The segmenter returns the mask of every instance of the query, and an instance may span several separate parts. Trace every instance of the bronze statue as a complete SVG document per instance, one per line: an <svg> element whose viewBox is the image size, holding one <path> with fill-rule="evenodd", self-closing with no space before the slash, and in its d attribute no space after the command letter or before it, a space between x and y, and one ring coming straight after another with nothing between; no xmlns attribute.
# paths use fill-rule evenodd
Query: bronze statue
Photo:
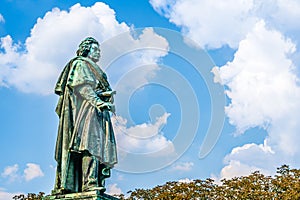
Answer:
<svg viewBox="0 0 300 200"><path fill-rule="evenodd" d="M113 96L115 93L110 86L106 75L96 63L100 57L100 51L99 44L94 38L88 37L80 43L79 48L76 53L78 55L70 61L63 70L57 82L55 89L55 93L60 96L56 110L59 117L59 121L58 134L56 144L55 158L57 162L57 167L55 187L53 191L54 194L63 194L96 190L105 191L104 183L104 179L110 176L110 170L117 162L117 156L115 139L110 117L111 113L114 113Z"/></svg>

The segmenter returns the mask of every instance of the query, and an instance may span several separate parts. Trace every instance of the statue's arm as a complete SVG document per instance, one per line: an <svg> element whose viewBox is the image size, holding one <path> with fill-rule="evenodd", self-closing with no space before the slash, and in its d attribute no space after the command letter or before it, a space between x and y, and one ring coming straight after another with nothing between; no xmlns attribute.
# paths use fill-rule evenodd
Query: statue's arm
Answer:
<svg viewBox="0 0 300 200"><path fill-rule="evenodd" d="M82 85L78 90L79 95L86 100L93 106L97 108L98 110L102 111L103 109L107 109L114 113L115 111L114 105L109 102L105 102L100 99L97 95L93 89L91 85L87 84L86 85Z"/></svg>
<svg viewBox="0 0 300 200"><path fill-rule="evenodd" d="M109 108L113 106L111 104L102 100L101 99L97 94L93 87L96 83L94 78L92 74L84 61L80 61L73 62L74 66L74 73L70 76L72 81L71 88L73 88L74 92L82 98L89 102L91 105L101 110L105 108L111 109Z"/></svg>
<svg viewBox="0 0 300 200"><path fill-rule="evenodd" d="M91 85L87 84L85 85L81 85L78 89L78 93L82 98L86 100L93 106L98 108L99 109L106 103L100 99L97 95L93 89Z"/></svg>

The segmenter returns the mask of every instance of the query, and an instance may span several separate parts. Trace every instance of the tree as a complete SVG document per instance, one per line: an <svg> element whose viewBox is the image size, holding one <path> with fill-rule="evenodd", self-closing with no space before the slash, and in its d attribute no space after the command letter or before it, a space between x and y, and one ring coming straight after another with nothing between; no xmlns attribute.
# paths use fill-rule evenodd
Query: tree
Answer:
<svg viewBox="0 0 300 200"><path fill-rule="evenodd" d="M45 193L43 192L39 192L39 194L32 193L28 193L27 196L23 194L17 195L16 195L12 198L15 200L42 200L42 196L43 198Z"/></svg>
<svg viewBox="0 0 300 200"><path fill-rule="evenodd" d="M266 176L258 171L256 171L247 176L235 177L231 179L222 179L220 184L215 183L214 180L209 178L205 180L198 179L186 182L171 181L164 184L156 186L150 189L136 189L133 191L129 191L130 195L128 198L123 194L117 196L122 200L225 200L230 200L234 199L241 200L245 199L250 200L296 200L300 199L300 169L292 169L287 165L283 165L277 169L277 173L274 177ZM41 192L37 194L30 193L26 196L22 194L12 198L17 200L41 200L45 193Z"/></svg>
<svg viewBox="0 0 300 200"><path fill-rule="evenodd" d="M227 199L229 200L236 199L258 200L256 199L266 200L293 199L300 199L300 170L296 169L290 169L288 165L283 165L277 169L277 173L274 177L262 175L258 170L247 176L235 177L231 179L225 179L221 180L221 184L216 184L213 179L199 180L199 179L188 182L175 182L177 181L167 182L166 184L157 186L151 189L136 189L131 193L130 197L126 198L123 195L121 199L134 200L168 200L199 199L219 200Z"/></svg>
<svg viewBox="0 0 300 200"><path fill-rule="evenodd" d="M277 168L277 173L272 181L273 188L274 194L275 199L300 199L300 170L298 169L290 169L288 165L282 165L281 167Z"/></svg>

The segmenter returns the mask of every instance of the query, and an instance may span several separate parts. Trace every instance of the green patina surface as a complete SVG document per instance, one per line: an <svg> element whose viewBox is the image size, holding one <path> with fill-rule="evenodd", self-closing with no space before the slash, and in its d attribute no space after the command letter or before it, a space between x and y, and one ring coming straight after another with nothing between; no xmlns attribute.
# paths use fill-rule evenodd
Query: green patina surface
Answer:
<svg viewBox="0 0 300 200"><path fill-rule="evenodd" d="M106 194L100 193L102 192L95 190L97 191L92 191L79 193L63 194L55 195L51 195L44 197L43 196L43 200L118 200L120 199Z"/></svg>
<svg viewBox="0 0 300 200"><path fill-rule="evenodd" d="M65 194L73 194L77 192L90 191L94 191L94 187L105 189L105 179L110 177L110 170L117 162L117 152L115 138L110 116L115 111L113 95L116 93L111 88L107 79L106 73L96 64L100 57L100 50L99 43L93 38L89 37L82 41L77 52L77 56L68 63L63 70L57 82L55 89L55 93L59 95L59 99L56 110L59 117L59 123L55 154L55 158L57 162L57 169L54 189L52 195ZM68 199L74 199L73 197Z"/></svg>

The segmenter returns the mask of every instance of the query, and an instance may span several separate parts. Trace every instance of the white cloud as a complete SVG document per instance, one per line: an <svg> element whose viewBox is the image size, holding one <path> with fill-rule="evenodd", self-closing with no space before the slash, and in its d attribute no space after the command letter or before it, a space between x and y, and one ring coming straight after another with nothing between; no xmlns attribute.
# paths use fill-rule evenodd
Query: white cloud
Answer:
<svg viewBox="0 0 300 200"><path fill-rule="evenodd" d="M126 119L120 116L116 116L112 118L118 153L118 164L116 165L116 169L121 171L135 173L142 173L157 170L161 168L171 164L176 156L178 156L173 142L163 135L161 128L167 123L168 113L164 113L162 116L158 117L152 122L140 124L134 125L136 124L131 125Z"/></svg>
<svg viewBox="0 0 300 200"><path fill-rule="evenodd" d="M222 179L227 178L225 179L230 179L234 177L245 176L249 175L255 171L259 171L265 175L274 175L276 167L278 167L282 164L281 162L285 159L278 159L279 155L274 153L271 149L266 143L262 144L256 144L252 143L250 144L246 144L240 147L233 148L230 154L227 155L224 159L225 167L223 167L219 175L212 174L212 178L216 181L217 184L220 184Z"/></svg>
<svg viewBox="0 0 300 200"><path fill-rule="evenodd" d="M27 38L25 44L15 44L10 36L1 38L1 48L4 49L4 53L0 53L0 63L3 68L0 73L0 85L5 86L12 86L24 92L30 92L46 94L52 93L55 82L61 70L69 59L75 56L75 52L81 40L88 36L94 36L99 42L104 42L121 33L128 32L125 36L122 37L123 40L116 43L117 39L111 40L110 46L103 53L103 60L107 56L106 51L111 52L112 50L116 52L127 53L129 52L122 52L127 49L136 49L147 46L156 47L167 50L168 44L165 39L154 33L153 29L147 28L136 38L129 33L130 28L124 22L120 23L115 19L115 12L104 3L98 2L90 7L83 7L78 4L71 7L69 11L60 10L56 7L51 11L47 12L43 18L39 18L31 31L31 36ZM124 70L129 71L128 67L152 63L156 63L160 57L166 55L165 51L136 51L132 56L120 70ZM149 73L139 74L140 82L157 70L158 66L153 65L153 68L146 70ZM131 66L127 66L129 62Z"/></svg>
<svg viewBox="0 0 300 200"><path fill-rule="evenodd" d="M299 35L299 25L298 20L300 16L300 2L293 0L265 0L267 1L253 0L248 1L240 0L230 0L226 1L210 0L204 0L200 1L196 0L177 0L173 1L169 0L150 0L151 4L156 11L169 19L169 21L175 24L181 28L183 33L200 44L203 47L207 46L210 47L217 48L225 44L227 44L233 48L236 48L239 43L251 29L252 29L256 22L262 19L266 21L269 26L274 27L286 33L290 33L300 40Z"/></svg>
<svg viewBox="0 0 300 200"><path fill-rule="evenodd" d="M0 189L0 200L5 200L14 199L12 198L16 195L18 195L21 193L10 193L5 191L5 189L1 188Z"/></svg>
<svg viewBox="0 0 300 200"><path fill-rule="evenodd" d="M0 64L2 67L0 74L0 85L10 87L12 86L24 92L30 92L42 94L49 94L53 91L54 85L61 70L70 58L74 57L79 43L87 36L94 36L98 41L102 42L119 34L131 30L124 22L120 23L115 19L115 12L104 3L98 2L90 7L83 7L79 4L72 6L69 11L61 10L55 8L51 11L47 12L43 18L39 18L31 31L31 35L26 40L25 44L16 44L9 35L5 37L1 38L1 48L5 51L0 54ZM118 48L129 47L125 45L133 43L137 46L155 41L160 44L163 39L158 38L151 29L146 29L136 40L128 34L128 41L121 41L123 45L118 44ZM136 60L141 59L145 62L155 61L161 56L167 53L148 52L138 56ZM168 45L164 41L162 45Z"/></svg>
<svg viewBox="0 0 300 200"><path fill-rule="evenodd" d="M230 122L236 126L240 133L249 128L257 126L264 126L274 120L281 117L284 113L292 109L294 104L287 104L286 102L296 101L298 88L297 83L297 78L293 73L294 67L292 61L287 57L295 51L295 45L289 40L284 38L279 32L267 30L264 23L262 21L257 24L252 32L248 34L246 39L241 41L238 49L232 62L228 62L225 66L221 67L219 72L223 83L229 87L227 94L231 99L231 104L226 108L226 112L230 119Z"/></svg>
<svg viewBox="0 0 300 200"><path fill-rule="evenodd" d="M179 171L190 171L194 165L194 163L192 162L185 162L183 163L179 163L175 164L172 168L172 170Z"/></svg>
<svg viewBox="0 0 300 200"><path fill-rule="evenodd" d="M182 32L189 37L197 42L203 47L207 46L212 47L219 47L224 44L228 44L232 47L236 47L238 43L251 28L253 24L258 20L252 13L253 7L253 1L235 0L224 1L212 0L204 0L200 1L196 0L180 0L169 2L171 1L151 0L150 2L156 11L164 14L171 22L182 28Z"/></svg>
<svg viewBox="0 0 300 200"><path fill-rule="evenodd" d="M230 123L236 127L236 135L242 134L247 130L257 126L266 130L267 134L263 144L248 144L232 149L231 153L227 155L224 161L226 165L221 172L221 177L230 177L248 174L254 170L259 170L266 173L274 172L276 167L285 163L293 166L299 166L300 147L298 143L300 136L297 132L300 128L299 122L300 100L299 79L295 73L299 64L299 52L295 46L300 44L300 25L297 20L300 16L300 2L293 0L268 0L264 1L256 0L247 1L241 0L236 1L230 0L225 2L206 0L201 1L193 0L149 0L153 7L157 12L166 17L180 28L183 33L197 42L203 47L216 48L226 44L237 49L233 61L219 68L211 69L215 76L215 81L223 84L229 89L225 92L230 99L230 103L226 108L226 113L229 118Z"/></svg>
<svg viewBox="0 0 300 200"><path fill-rule="evenodd" d="M18 48L20 45L14 43L11 37L7 36L1 39L1 48L5 49L4 53L0 53L0 65L5 69L0 71L0 84L8 86L12 86L24 92L32 92L46 94L52 93L54 85L60 71L69 59L75 56L75 52L80 41L88 36L93 36L100 41L102 41L121 32L130 30L127 25L123 23L118 23L115 18L115 12L103 3L96 3L90 7L81 7L79 3L71 7L69 11L60 10L56 7L51 11L47 12L43 18L39 18L31 31L31 35L26 40L25 44Z"/></svg>
<svg viewBox="0 0 300 200"><path fill-rule="evenodd" d="M7 178L8 178L9 181L12 182L19 178L18 172L19 168L20 167L16 164L12 166L7 166L1 174L2 177Z"/></svg>
<svg viewBox="0 0 300 200"><path fill-rule="evenodd" d="M162 15L165 14L168 16L168 11L169 13L168 9L172 6L173 6L175 1L169 0L149 0L150 3L154 9L156 11Z"/></svg>
<svg viewBox="0 0 300 200"><path fill-rule="evenodd" d="M222 169L220 174L220 178L232 178L236 176L245 176L255 171L259 171L265 175L269 175L274 174L276 167L279 167L282 163L281 164L282 159L278 160L277 156L280 156L274 152L266 143L262 144L256 144L252 143L250 144L246 144L241 147L237 147L232 149L231 153L226 156L224 160L226 166Z"/></svg>
<svg viewBox="0 0 300 200"><path fill-rule="evenodd" d="M118 147L118 149L122 150L123 152L143 154L149 154L160 151L164 149L166 150L162 152L166 155L174 151L174 147L171 141L169 140L161 134L161 130L163 126L167 124L167 119L170 115L169 113L165 113L160 117L158 117L154 123L146 123L135 125L136 126L127 127L127 120L120 116L116 116L112 118Z"/></svg>
<svg viewBox="0 0 300 200"><path fill-rule="evenodd" d="M24 176L26 181L29 181L36 178L44 176L44 174L41 169L39 165L32 163L28 163L26 164L27 168L25 169L24 170Z"/></svg>
<svg viewBox="0 0 300 200"><path fill-rule="evenodd" d="M107 186L107 193L111 195L117 195L122 194L122 190L118 187L116 183L115 184L111 184Z"/></svg>
<svg viewBox="0 0 300 200"><path fill-rule="evenodd" d="M181 179L177 181L180 183L190 183L194 181L188 178L184 178L186 179Z"/></svg>
<svg viewBox="0 0 300 200"><path fill-rule="evenodd" d="M0 23L5 23L5 20L2 14L0 12Z"/></svg>
<svg viewBox="0 0 300 200"><path fill-rule="evenodd" d="M227 96L231 99L231 103L226 107L226 113L229 118L230 123L234 125L237 129L236 135L242 134L247 130L254 127L260 127L265 129L268 134L263 144L246 144L241 147L234 148L230 154L226 156L224 161L226 164L221 173L221 177L229 177L248 174L254 170L259 170L266 173L275 172L275 169L282 164L299 165L300 163L296 158L300 156L300 148L298 144L300 137L298 131L300 128L299 121L300 105L299 101L300 95L299 79L295 74L295 67L289 56L296 51L295 45L278 31L268 29L263 21L259 21L252 31L247 35L246 39L242 40L232 62L229 62L220 68L216 68L212 71L217 71L221 82L228 87Z"/></svg>
<svg viewBox="0 0 300 200"><path fill-rule="evenodd" d="M102 46L103 50L103 56L100 62L104 68L108 68L110 71L110 80L112 80L112 85L117 89L118 93L122 92L127 93L132 90L135 90L141 86L147 84L156 74L160 69L158 65L160 59L168 54L169 44L165 38L156 34L152 28L146 28L142 30L132 30L130 34L126 33L113 38L104 42Z"/></svg>
<svg viewBox="0 0 300 200"><path fill-rule="evenodd" d="M243 176L247 176L256 171L260 171L262 173L266 175L268 175L270 174L263 171L259 168L255 166L251 166L244 164L243 165L240 161L232 160L231 160L229 164L230 165L225 166L221 171L221 179L226 178L226 179L230 179L236 177Z"/></svg>
<svg viewBox="0 0 300 200"><path fill-rule="evenodd" d="M93 36L100 42L104 42L121 33L128 32L125 36L122 37L123 41L114 40L110 40L109 47L102 52L104 61L108 50L109 53L113 52L129 53L124 51L127 49L136 49L149 46L154 47L158 47L162 50L168 50L168 44L165 39L155 34L151 28L146 29L136 38L129 34L130 28L124 22L120 23L115 19L115 12L104 3L98 2L90 7L82 7L79 3L72 6L69 11L60 10L56 7L51 11L47 12L43 18L39 18L31 31L31 35L26 40L25 44L15 44L9 35L5 37L1 38L1 47L5 52L0 54L0 63L2 67L0 74L0 85L9 87L12 86L24 92L30 92L42 94L49 94L53 92L54 85L61 70L70 58L74 57L78 46L81 40L88 36ZM127 65L122 66L119 70L124 70L128 71L130 67L140 66L144 64L155 63L163 56L168 53L165 51L138 51L133 54L131 60L126 60ZM140 82L152 76L159 67L154 64L151 69L146 70L144 74L139 74ZM108 64L113 60L109 60L106 64Z"/></svg>
<svg viewBox="0 0 300 200"><path fill-rule="evenodd" d="M293 31L297 31L299 33L300 26L297 19L299 19L300 15L300 3L299 1L291 0L266 0L268 1L264 1L257 3L256 2L258 9L259 7L259 13L257 14L267 21L267 23L279 30L283 32L289 32L293 33Z"/></svg>
<svg viewBox="0 0 300 200"><path fill-rule="evenodd" d="M21 183L24 179L27 181L29 181L35 178L44 176L44 175L39 165L32 163L27 163L26 166L27 166L24 170L24 172L23 177L19 171L19 166L20 165L16 164L12 166L7 166L1 174L2 177L7 178L9 182L13 182L17 180L19 180Z"/></svg>

